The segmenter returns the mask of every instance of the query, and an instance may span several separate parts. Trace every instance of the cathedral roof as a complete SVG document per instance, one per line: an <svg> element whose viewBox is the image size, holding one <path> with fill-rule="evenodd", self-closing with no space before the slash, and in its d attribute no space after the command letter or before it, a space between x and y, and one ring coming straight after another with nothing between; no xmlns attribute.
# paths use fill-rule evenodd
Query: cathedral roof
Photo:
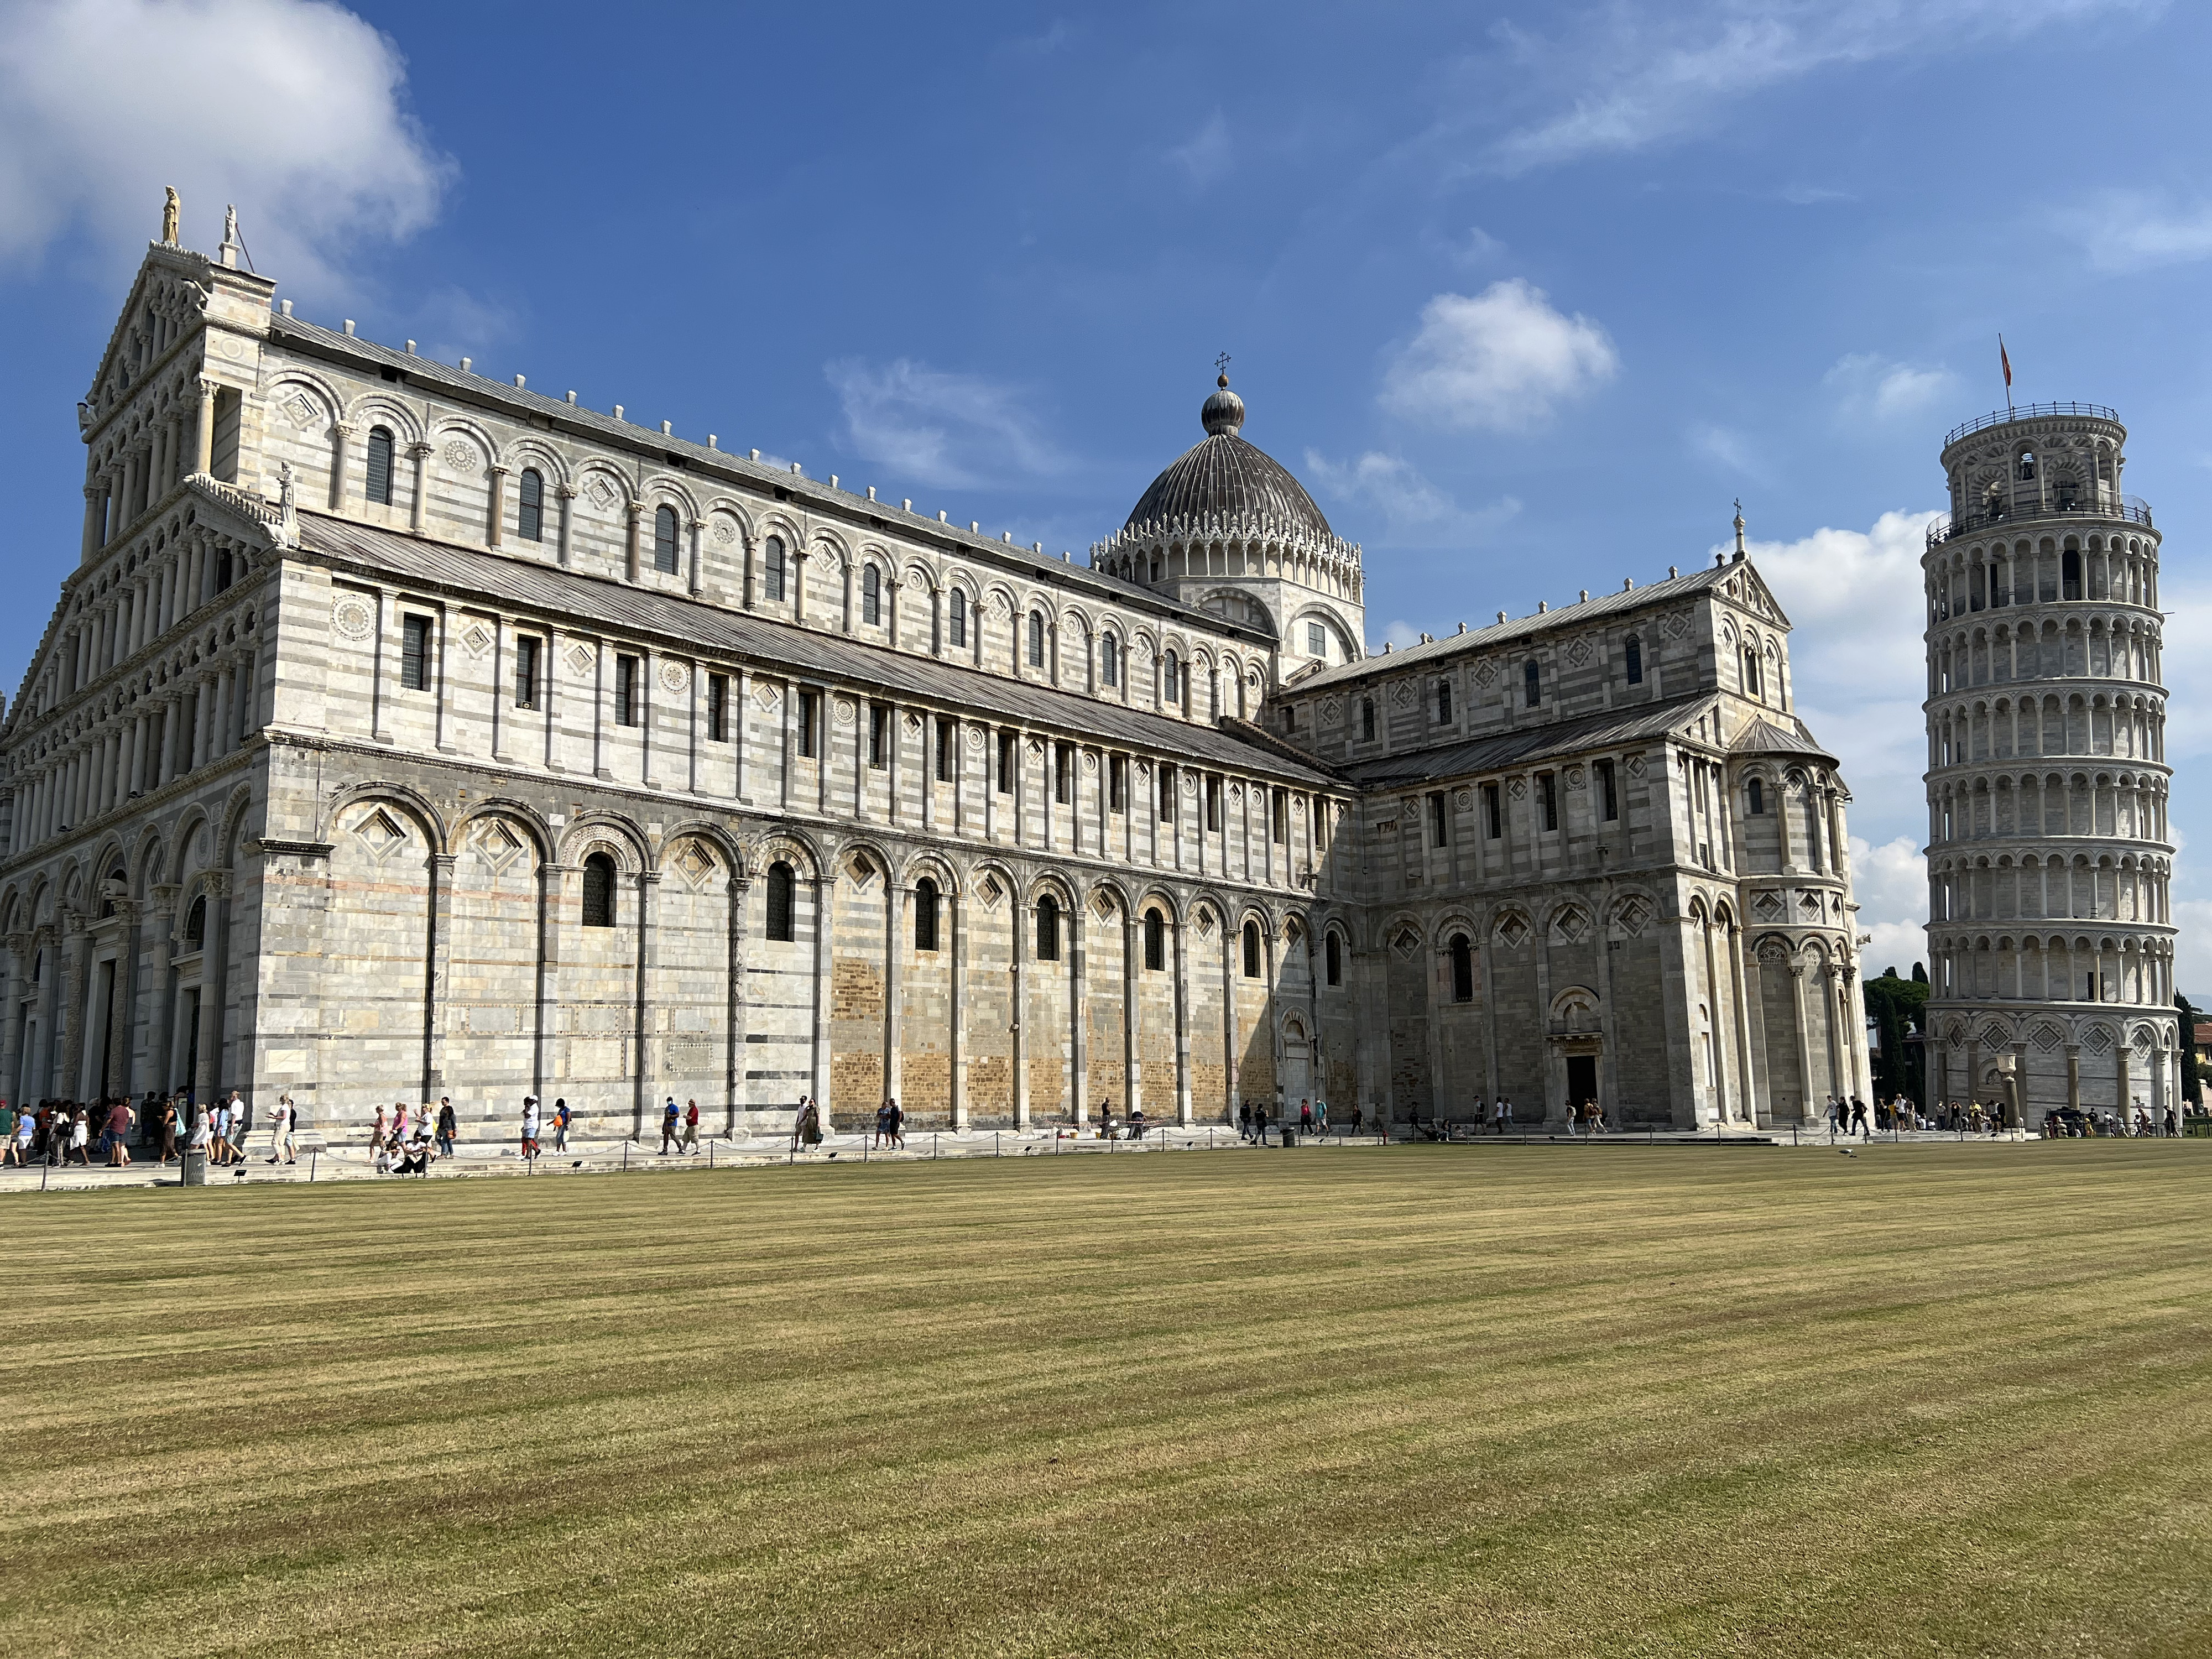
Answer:
<svg viewBox="0 0 2212 1659"><path fill-rule="evenodd" d="M1729 745L1732 753L1764 753L1795 755L1834 763L1834 758L1804 735L1799 723L1784 715L1779 723L1763 715L1752 719L1733 736Z"/></svg>
<svg viewBox="0 0 2212 1659"><path fill-rule="evenodd" d="M1248 744L1220 728L856 640L518 557L372 526L318 513L298 514L302 551L333 563L397 576L404 581L459 595L495 596L500 605L525 606L667 641L671 649L720 656L737 663L915 699L921 702L1180 757L1194 764L1255 773L1316 789L1341 788L1340 781L1273 745Z"/></svg>
<svg viewBox="0 0 2212 1659"><path fill-rule="evenodd" d="M1361 788L1397 788L1474 773L1526 765L1547 757L1659 738L1686 726L1712 708L1718 700L1711 691L1700 691L1657 702L1609 710L1576 719L1551 722L1348 764L1343 769Z"/></svg>
<svg viewBox="0 0 2212 1659"><path fill-rule="evenodd" d="M1208 435L1161 472L1146 490L1125 522L1124 532L1143 532L1147 526L1217 521L1248 521L1326 539L1334 539L1326 518L1298 481L1281 465L1240 435L1246 407L1221 375L1218 387L1201 408L1201 423Z"/></svg>

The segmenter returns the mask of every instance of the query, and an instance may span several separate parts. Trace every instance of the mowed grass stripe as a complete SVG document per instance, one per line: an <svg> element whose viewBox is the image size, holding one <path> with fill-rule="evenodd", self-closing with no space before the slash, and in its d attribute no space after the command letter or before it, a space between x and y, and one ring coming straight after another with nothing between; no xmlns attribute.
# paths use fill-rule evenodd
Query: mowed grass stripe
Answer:
<svg viewBox="0 0 2212 1659"><path fill-rule="evenodd" d="M2207 1645L2208 1332L2191 1249L2212 1166L2197 1146L2089 1146L1775 1153L1578 1147L1103 1158L221 1193L54 1195L27 1212L30 1285L0 1371L36 1457L17 1464L1 1525L0 1646L28 1653L1511 1653L2189 1652Z"/></svg>

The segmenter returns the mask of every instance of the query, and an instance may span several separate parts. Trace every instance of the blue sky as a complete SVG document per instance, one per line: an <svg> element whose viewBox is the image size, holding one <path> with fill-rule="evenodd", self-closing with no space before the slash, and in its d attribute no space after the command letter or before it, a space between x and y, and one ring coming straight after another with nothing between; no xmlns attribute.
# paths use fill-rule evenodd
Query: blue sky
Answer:
<svg viewBox="0 0 2212 1659"><path fill-rule="evenodd" d="M1760 561L1794 619L1802 711L1845 762L1875 965L1913 958L1923 906L1918 550L1945 430L2002 404L1995 336L2010 343L2020 398L2110 403L2131 425L2128 480L2166 532L2175 824L2185 843L2212 775L2197 621L2212 594L2196 557L2212 507L2203 308L2212 249L2201 64L2212 51L2212 15L2150 0L1753 0L1665 6L818 6L319 5L289 0L0 3L0 453L19 602L0 618L0 684L13 689L76 549L82 461L73 419L166 185L180 188L187 242L210 248L234 200L252 256L301 312L605 408L775 455L1081 556L1188 443L1218 351L1251 409L1246 434L1294 469L1367 561L1370 642L1530 610L1710 557L1741 495ZM2212 881L2184 854L2182 984L2212 994Z"/></svg>

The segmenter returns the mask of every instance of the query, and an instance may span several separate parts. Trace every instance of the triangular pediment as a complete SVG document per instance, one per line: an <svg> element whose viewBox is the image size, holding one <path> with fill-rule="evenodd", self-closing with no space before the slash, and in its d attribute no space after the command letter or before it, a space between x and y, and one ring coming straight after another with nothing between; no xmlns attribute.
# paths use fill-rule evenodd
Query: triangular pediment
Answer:
<svg viewBox="0 0 2212 1659"><path fill-rule="evenodd" d="M1713 586L1713 591L1728 602L1785 630L1793 626L1772 592L1748 558L1740 562L1731 562Z"/></svg>
<svg viewBox="0 0 2212 1659"><path fill-rule="evenodd" d="M272 280L219 264L196 252L157 242L150 244L80 409L80 428L88 433L127 401L132 390L180 347L185 349L211 314L234 329L258 333L276 285Z"/></svg>

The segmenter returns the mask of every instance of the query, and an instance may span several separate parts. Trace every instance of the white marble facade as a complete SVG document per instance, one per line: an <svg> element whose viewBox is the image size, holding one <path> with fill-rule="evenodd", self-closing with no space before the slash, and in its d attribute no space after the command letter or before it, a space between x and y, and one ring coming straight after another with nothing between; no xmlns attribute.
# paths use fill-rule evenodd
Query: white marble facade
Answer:
<svg viewBox="0 0 2212 1659"><path fill-rule="evenodd" d="M1286 473L1240 438L1244 410L1224 385L1206 404L1206 439L1146 495L1147 510L1079 564L843 488L290 318L268 280L173 246L152 247L80 416L88 454L82 554L0 732L0 1083L18 1099L192 1087L291 1093L317 1124L362 1121L380 1103L452 1095L469 1118L506 1119L524 1093L566 1097L595 1128L628 1132L672 1092L721 1127L780 1127L803 1092L847 1120L893 1093L920 1124L1012 1125L1126 1114L1221 1122L1243 1101L1461 1117L1506 1092L1528 1123L1594 1094L1616 1122L1748 1129L1815 1114L1826 1092L1867 1088L1841 781L1790 708L1786 617L1745 560L1378 656L1364 656L1359 560Z"/></svg>

